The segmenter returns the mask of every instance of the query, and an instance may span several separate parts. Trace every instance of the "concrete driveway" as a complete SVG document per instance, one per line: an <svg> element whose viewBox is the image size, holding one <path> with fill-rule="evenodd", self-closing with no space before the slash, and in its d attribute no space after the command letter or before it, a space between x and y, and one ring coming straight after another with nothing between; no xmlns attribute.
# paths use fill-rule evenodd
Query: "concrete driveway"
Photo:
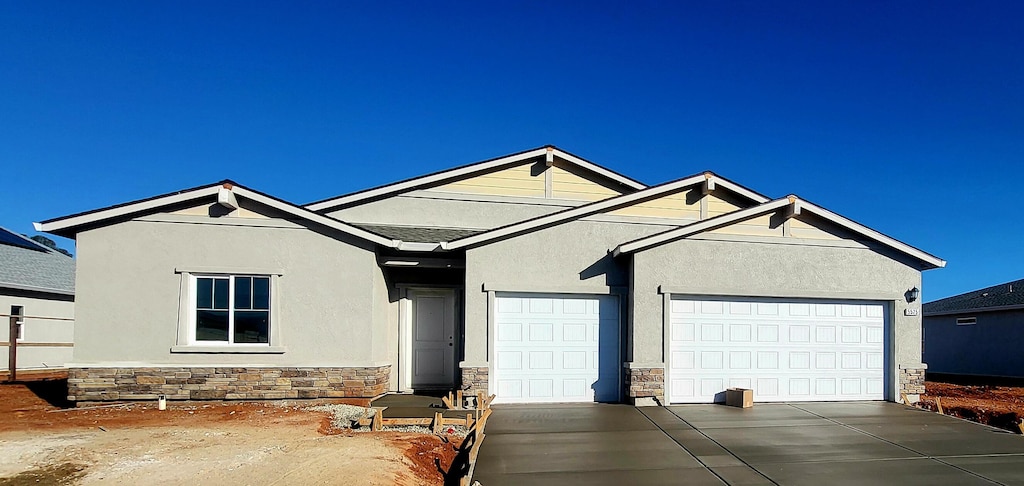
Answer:
<svg viewBox="0 0 1024 486"><path fill-rule="evenodd" d="M716 405L694 405L641 408L608 404L495 406L473 476L484 486L552 484L620 485L625 484L761 485L879 484L918 485L1024 484L1024 436L897 404L878 402L759 404L748 410Z"/></svg>

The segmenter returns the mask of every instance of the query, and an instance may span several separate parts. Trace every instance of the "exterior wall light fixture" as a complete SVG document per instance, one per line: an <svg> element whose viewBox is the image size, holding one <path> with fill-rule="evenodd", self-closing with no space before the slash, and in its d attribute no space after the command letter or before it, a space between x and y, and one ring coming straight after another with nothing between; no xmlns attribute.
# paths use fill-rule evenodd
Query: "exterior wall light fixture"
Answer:
<svg viewBox="0 0 1024 486"><path fill-rule="evenodd" d="M916 286L906 292L906 299L909 304L918 300L920 296L920 290Z"/></svg>

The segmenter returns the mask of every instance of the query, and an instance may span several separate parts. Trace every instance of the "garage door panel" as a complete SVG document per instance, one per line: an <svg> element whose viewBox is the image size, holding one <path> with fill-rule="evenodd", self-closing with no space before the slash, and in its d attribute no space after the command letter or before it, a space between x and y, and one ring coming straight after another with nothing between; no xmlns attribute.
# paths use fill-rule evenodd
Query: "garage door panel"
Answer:
<svg viewBox="0 0 1024 486"><path fill-rule="evenodd" d="M573 296L550 294L498 294L496 301L495 378L497 401L509 403L522 402L585 402L618 400L618 333L618 315L617 298L610 296Z"/></svg>
<svg viewBox="0 0 1024 486"><path fill-rule="evenodd" d="M775 301L771 302L673 299L670 308L669 378L669 402L711 402L727 387L753 388L757 401L878 400L884 399L884 310L882 304L791 302Z"/></svg>

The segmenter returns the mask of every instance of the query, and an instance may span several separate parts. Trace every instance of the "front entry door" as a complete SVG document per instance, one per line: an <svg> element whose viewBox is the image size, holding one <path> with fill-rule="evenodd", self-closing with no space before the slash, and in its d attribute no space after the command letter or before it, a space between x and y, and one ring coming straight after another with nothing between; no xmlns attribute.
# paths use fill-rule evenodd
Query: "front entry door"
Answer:
<svg viewBox="0 0 1024 486"><path fill-rule="evenodd" d="M449 389L454 386L455 352L455 291L450 289L411 289L410 296L412 308L412 388L442 388Z"/></svg>

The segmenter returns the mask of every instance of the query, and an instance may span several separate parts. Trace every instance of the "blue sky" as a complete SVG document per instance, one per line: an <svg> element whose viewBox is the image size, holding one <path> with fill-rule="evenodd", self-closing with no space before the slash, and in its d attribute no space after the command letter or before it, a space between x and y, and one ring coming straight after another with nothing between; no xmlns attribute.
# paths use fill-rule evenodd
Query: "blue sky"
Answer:
<svg viewBox="0 0 1024 486"><path fill-rule="evenodd" d="M550 143L652 185L708 169L772 197L793 193L948 260L948 268L924 272L925 301L1024 277L1024 228L1018 210L1024 150L1024 2L776 2L754 1L654 2L72 2L0 1L0 157L5 183L0 202L0 225L31 235L33 222L228 178L299 204Z"/></svg>

